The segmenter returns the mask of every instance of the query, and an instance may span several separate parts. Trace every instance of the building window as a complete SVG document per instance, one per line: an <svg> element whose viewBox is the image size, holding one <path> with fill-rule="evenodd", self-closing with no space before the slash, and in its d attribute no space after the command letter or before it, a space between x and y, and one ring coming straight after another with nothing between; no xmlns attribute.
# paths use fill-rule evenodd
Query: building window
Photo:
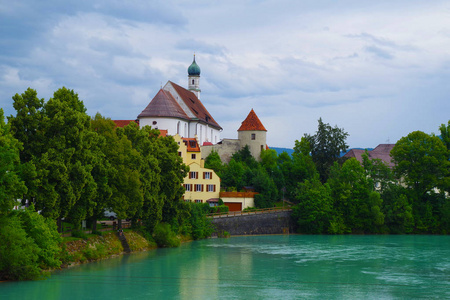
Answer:
<svg viewBox="0 0 450 300"><path fill-rule="evenodd" d="M181 125L180 120L177 124L177 134L180 134L180 123Z"/></svg>
<svg viewBox="0 0 450 300"><path fill-rule="evenodd" d="M184 202L192 202L188 199L184 199Z"/></svg>
<svg viewBox="0 0 450 300"><path fill-rule="evenodd" d="M203 192L203 184L195 184L194 187L194 191L197 192Z"/></svg>
<svg viewBox="0 0 450 300"><path fill-rule="evenodd" d="M191 154L191 159L194 159L192 160L196 159L196 154Z"/></svg>
<svg viewBox="0 0 450 300"><path fill-rule="evenodd" d="M188 192L192 191L192 184L184 184L185 190Z"/></svg>
<svg viewBox="0 0 450 300"><path fill-rule="evenodd" d="M193 78L192 80L192 84L193 86L195 82Z"/></svg>
<svg viewBox="0 0 450 300"><path fill-rule="evenodd" d="M254 134L253 132L251 135L251 140L255 140L256 136L255 132Z"/></svg>
<svg viewBox="0 0 450 300"><path fill-rule="evenodd" d="M212 172L203 172L203 179L212 179Z"/></svg>
<svg viewBox="0 0 450 300"><path fill-rule="evenodd" d="M189 179L198 179L198 172L194 171L190 171L192 172L189 172Z"/></svg>
<svg viewBox="0 0 450 300"><path fill-rule="evenodd" d="M216 190L216 186L212 184L208 184L207 187L207 192L215 192Z"/></svg>
<svg viewBox="0 0 450 300"><path fill-rule="evenodd" d="M195 200L195 203L202 203L202 200L197 200L199 199Z"/></svg>
<svg viewBox="0 0 450 300"><path fill-rule="evenodd" d="M182 152L180 151L179 150L178 154L181 158L182 155Z"/></svg>
<svg viewBox="0 0 450 300"><path fill-rule="evenodd" d="M157 121L153 121L152 124L155 125L157 124Z"/></svg>

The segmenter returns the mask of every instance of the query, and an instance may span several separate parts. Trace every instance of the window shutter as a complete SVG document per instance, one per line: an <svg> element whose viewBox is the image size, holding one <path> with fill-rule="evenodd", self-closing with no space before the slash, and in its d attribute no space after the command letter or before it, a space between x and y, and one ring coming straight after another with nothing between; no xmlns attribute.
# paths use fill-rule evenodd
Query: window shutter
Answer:
<svg viewBox="0 0 450 300"><path fill-rule="evenodd" d="M214 178L213 177L212 174L213 176L213 172L210 172L210 179Z"/></svg>
<svg viewBox="0 0 450 300"><path fill-rule="evenodd" d="M206 177L206 172L203 172L203 179L207 178Z"/></svg>
<svg viewBox="0 0 450 300"><path fill-rule="evenodd" d="M204 185L202 183L201 188L202 193L204 190Z"/></svg>
<svg viewBox="0 0 450 300"><path fill-rule="evenodd" d="M213 185L213 190L215 193L216 189L216 185Z"/></svg>
<svg viewBox="0 0 450 300"><path fill-rule="evenodd" d="M193 178L192 177L192 172L189 172L189 179Z"/></svg>

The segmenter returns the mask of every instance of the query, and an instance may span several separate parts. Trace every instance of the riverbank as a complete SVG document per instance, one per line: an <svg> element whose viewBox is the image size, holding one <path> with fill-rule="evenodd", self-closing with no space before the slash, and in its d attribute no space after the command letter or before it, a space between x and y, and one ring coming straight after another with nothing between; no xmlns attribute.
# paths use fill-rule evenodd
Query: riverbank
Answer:
<svg viewBox="0 0 450 300"><path fill-rule="evenodd" d="M62 252L61 257L62 263L61 267L63 268L113 257L124 254L124 249L116 233L114 232L106 232L101 235L95 235L85 239L75 239L67 238L67 240L62 243ZM138 232L130 230L126 230L124 233L130 247L132 253L151 250L157 248L156 242L148 240Z"/></svg>

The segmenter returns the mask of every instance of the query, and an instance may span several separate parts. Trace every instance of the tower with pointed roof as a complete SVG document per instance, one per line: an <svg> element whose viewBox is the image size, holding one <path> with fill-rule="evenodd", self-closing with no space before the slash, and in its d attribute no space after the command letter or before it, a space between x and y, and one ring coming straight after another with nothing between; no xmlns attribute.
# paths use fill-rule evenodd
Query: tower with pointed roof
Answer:
<svg viewBox="0 0 450 300"><path fill-rule="evenodd" d="M252 109L245 120L242 123L238 131L238 139L240 142L242 148L246 145L248 145L251 153L254 158L258 161L260 161L260 157L261 151L266 148L266 135L267 131L261 122L256 114L253 109Z"/></svg>
<svg viewBox="0 0 450 300"><path fill-rule="evenodd" d="M199 86L200 76L201 71L200 68L196 62L195 58L195 54L194 53L194 58L192 63L188 68L188 90L192 92L196 95L199 100L200 98L200 94L201 90Z"/></svg>

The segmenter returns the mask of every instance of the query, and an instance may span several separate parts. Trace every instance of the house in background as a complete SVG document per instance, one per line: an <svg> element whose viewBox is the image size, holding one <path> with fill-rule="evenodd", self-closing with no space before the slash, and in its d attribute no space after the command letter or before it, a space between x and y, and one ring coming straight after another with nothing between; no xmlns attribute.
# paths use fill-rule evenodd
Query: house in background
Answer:
<svg viewBox="0 0 450 300"><path fill-rule="evenodd" d="M204 167L204 160L201 159L201 152L199 144L196 138L184 138L177 134L173 137L179 146L178 154L182 157L184 163L189 166L190 170L188 174L184 179L184 184L185 192L183 197L185 201L189 201L199 203L209 203L213 206L218 203L220 190L220 179L212 169L208 169Z"/></svg>
<svg viewBox="0 0 450 300"><path fill-rule="evenodd" d="M391 150L392 150L395 145L396 144L381 144L372 150L368 151L369 159L380 159L387 164L388 167L393 168L394 164L390 155ZM342 157L349 158L353 157L356 158L362 165L363 159L362 161L362 156L365 152L365 150L359 149L351 149Z"/></svg>

